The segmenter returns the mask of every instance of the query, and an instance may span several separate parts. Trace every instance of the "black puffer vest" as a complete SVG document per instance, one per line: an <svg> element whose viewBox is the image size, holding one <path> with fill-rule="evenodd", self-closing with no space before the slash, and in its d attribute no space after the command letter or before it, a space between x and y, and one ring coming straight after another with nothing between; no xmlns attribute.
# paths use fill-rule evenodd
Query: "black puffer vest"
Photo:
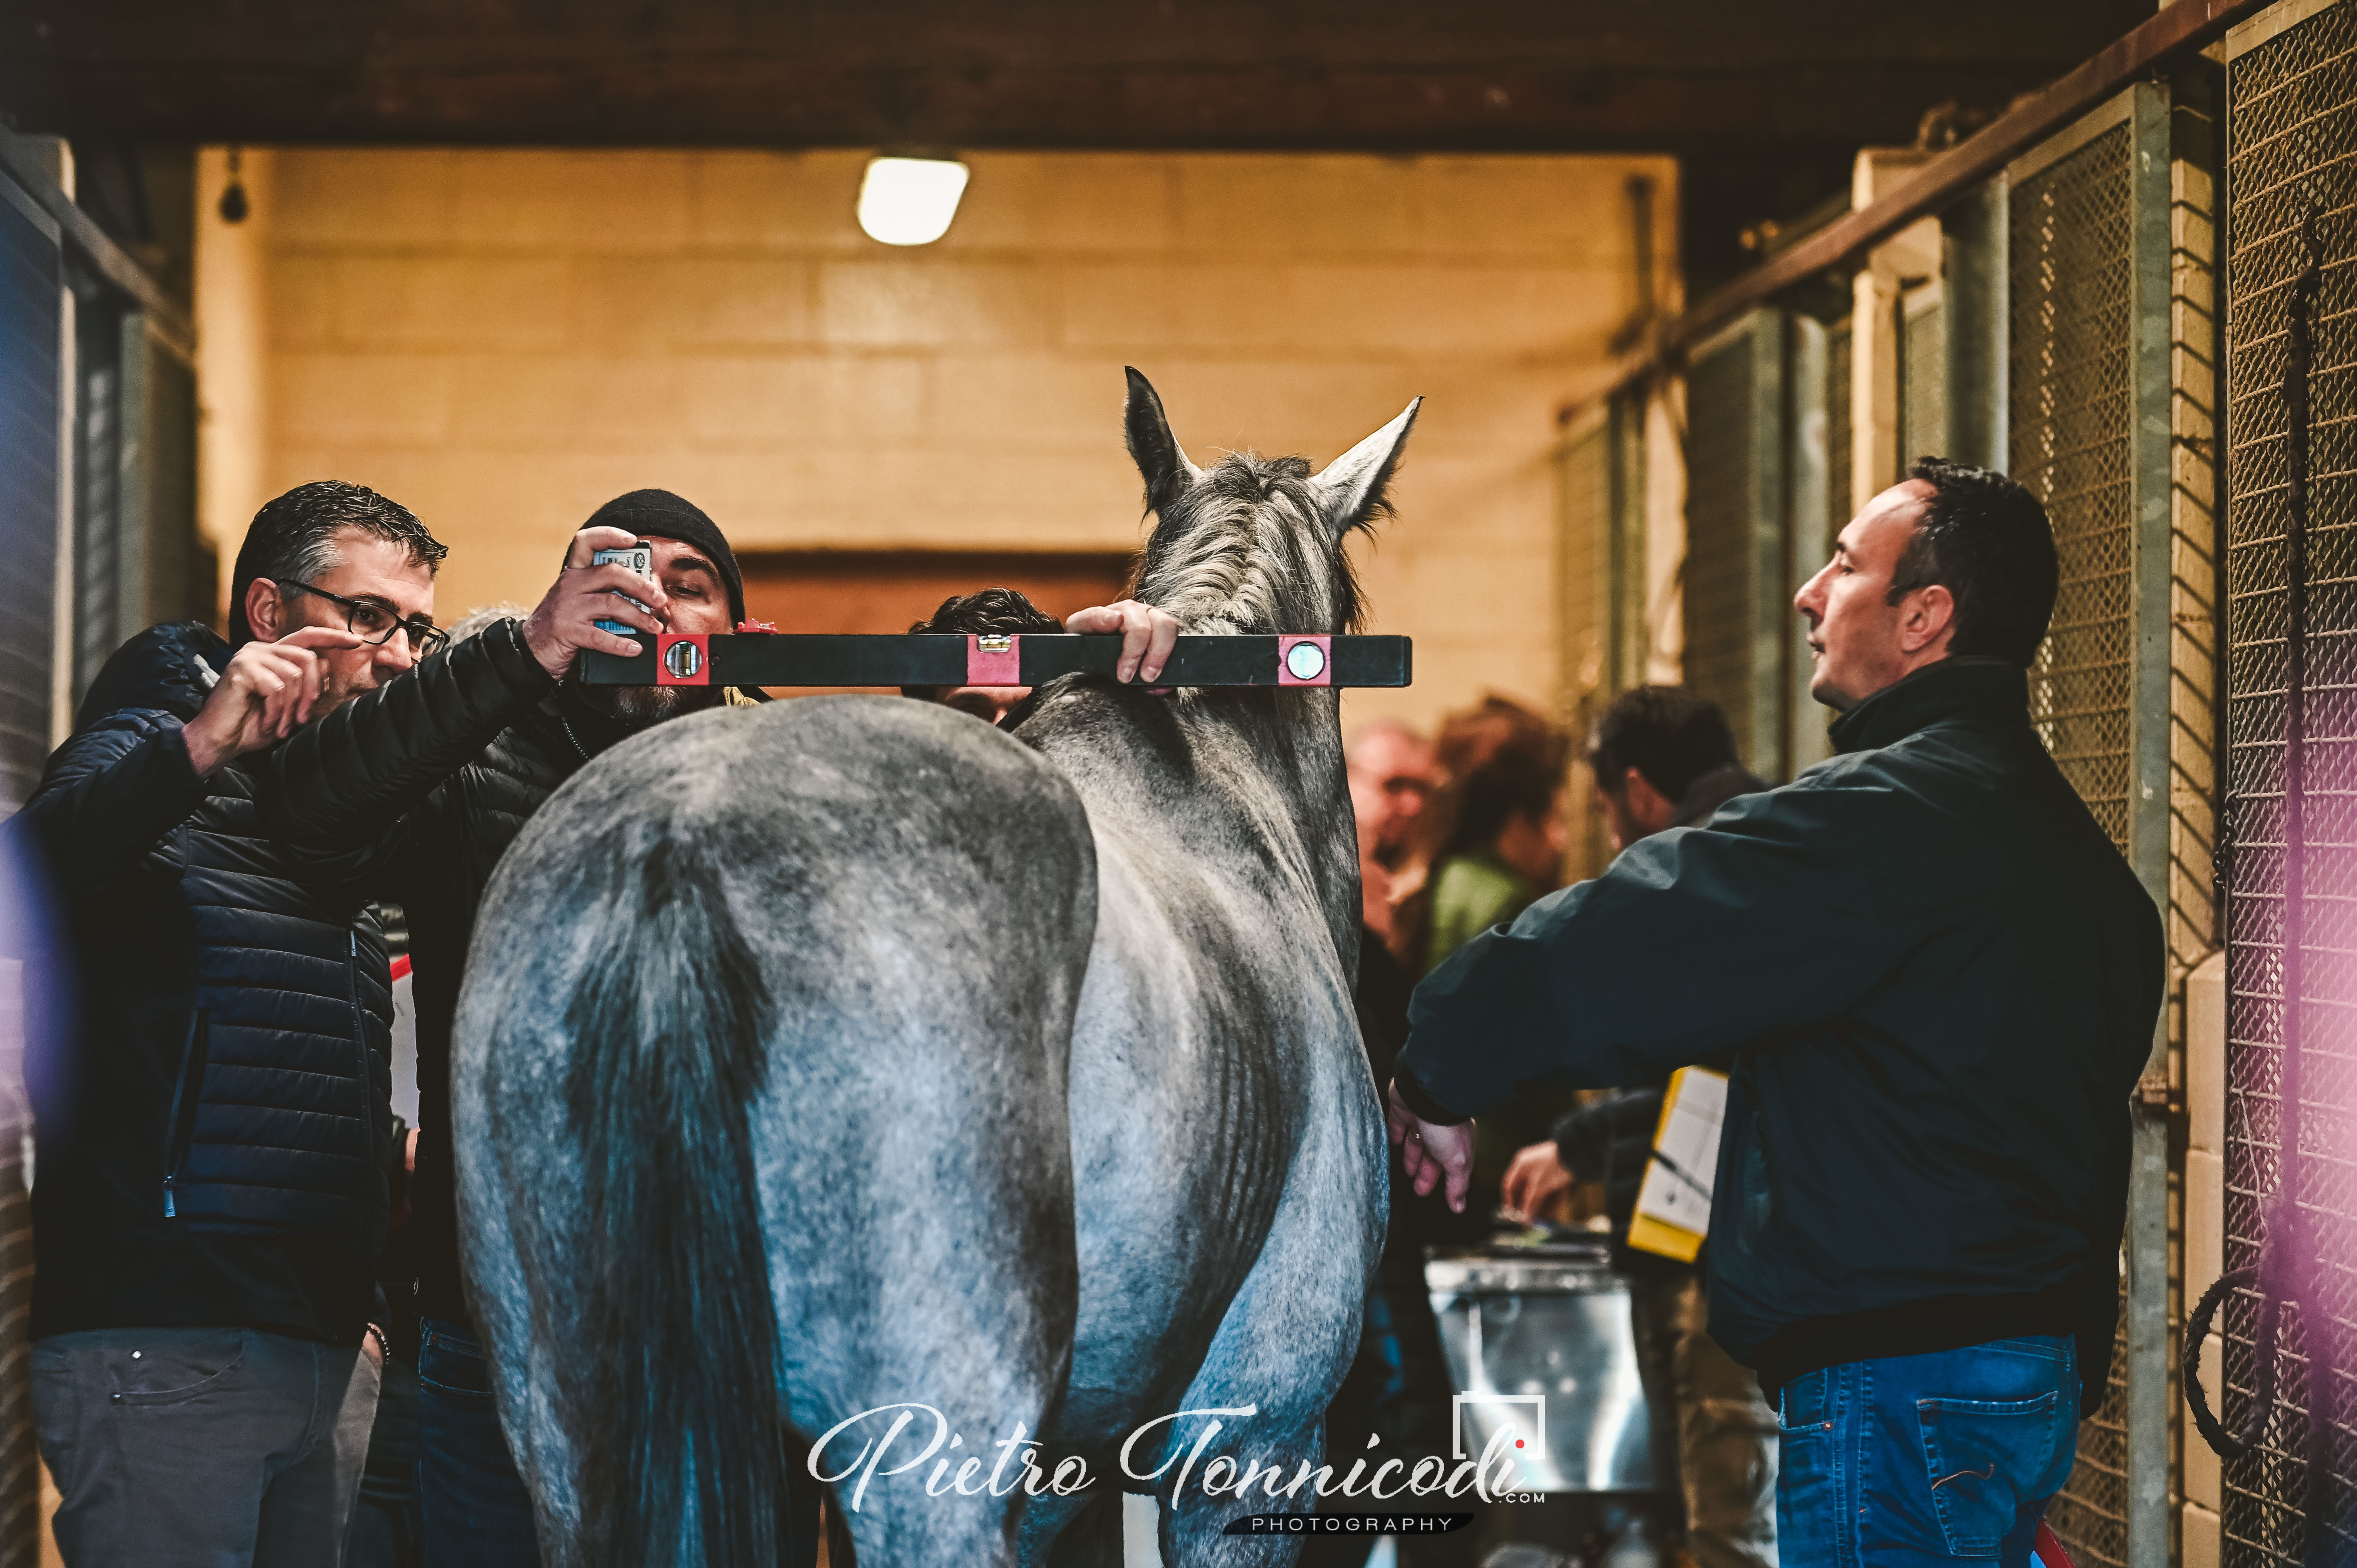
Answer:
<svg viewBox="0 0 2357 1568"><path fill-rule="evenodd" d="M258 826L252 774L237 763L199 780L180 736L231 654L210 628L186 622L151 628L116 652L88 693L75 735L51 759L39 790L9 826L45 861L72 931L77 1009L69 1063L37 1080L42 1144L35 1198L39 1253L35 1332L193 1322L277 1328L343 1339L364 1321L388 1211L391 982L378 923L354 893L297 878ZM181 1316L150 1278L194 1299Z"/></svg>

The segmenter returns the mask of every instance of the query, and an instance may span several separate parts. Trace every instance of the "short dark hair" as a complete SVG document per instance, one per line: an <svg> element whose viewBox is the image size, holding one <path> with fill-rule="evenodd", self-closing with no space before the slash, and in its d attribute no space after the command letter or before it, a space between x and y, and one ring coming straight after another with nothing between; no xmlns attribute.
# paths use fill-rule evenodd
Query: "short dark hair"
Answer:
<svg viewBox="0 0 2357 1568"><path fill-rule="evenodd" d="M230 642L239 646L254 637L244 612L247 590L255 580L309 583L337 565L336 534L350 528L407 548L412 560L434 574L448 552L409 510L363 486L330 479L300 485L266 503L255 517L240 549L233 570L230 612Z"/></svg>
<svg viewBox="0 0 2357 1568"><path fill-rule="evenodd" d="M1600 714L1590 739L1587 757L1598 786L1618 800L1625 789L1627 771L1632 768L1663 798L1675 805L1699 778L1738 761L1730 725L1717 703L1679 686L1641 685L1622 693Z"/></svg>
<svg viewBox="0 0 2357 1568"><path fill-rule="evenodd" d="M2039 500L2020 483L1990 470L1926 456L1911 465L1908 476L1934 487L1893 572L1888 598L1893 605L1908 593L1936 584L1948 588L1955 603L1950 653L1996 656L2026 668L2032 663L2048 629L2059 588L2059 558L2050 521Z"/></svg>
<svg viewBox="0 0 2357 1568"><path fill-rule="evenodd" d="M989 587L970 595L952 596L944 600L930 618L914 622L909 628L911 634L1006 635L1029 633L1060 633L1064 627L1057 618L1034 606L1021 592L1003 587ZM934 686L902 686L902 695L926 701L938 701L944 687Z"/></svg>

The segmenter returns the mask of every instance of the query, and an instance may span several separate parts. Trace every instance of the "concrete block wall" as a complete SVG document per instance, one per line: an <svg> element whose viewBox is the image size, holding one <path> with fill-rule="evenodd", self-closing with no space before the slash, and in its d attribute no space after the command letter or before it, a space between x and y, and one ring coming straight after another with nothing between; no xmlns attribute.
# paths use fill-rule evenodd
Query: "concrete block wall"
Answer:
<svg viewBox="0 0 2357 1568"><path fill-rule="evenodd" d="M1418 638L1416 687L1354 697L1352 714L1428 720L1491 687L1549 704L1556 673L1552 413L1609 380L1609 339L1640 299L1628 179L1653 181L1654 257L1674 258L1674 165L1663 158L978 155L958 220L938 244L902 252L866 240L852 218L865 153L285 150L244 156L257 208L238 244L262 275L199 325L209 343L260 342L260 384L242 420L221 410L221 437L257 477L245 497L209 491L209 526L229 559L253 505L292 484L324 476L365 481L414 507L453 547L439 597L446 611L538 595L565 534L603 499L642 484L673 488L707 508L742 547L1125 549L1141 539L1137 482L1120 444L1124 363L1153 378L1189 452L1200 461L1232 445L1330 459L1421 393L1429 398L1397 489L1398 519L1361 550L1377 628ZM207 191L200 251L230 246ZM1675 308L1675 276L1663 260L1652 293Z"/></svg>

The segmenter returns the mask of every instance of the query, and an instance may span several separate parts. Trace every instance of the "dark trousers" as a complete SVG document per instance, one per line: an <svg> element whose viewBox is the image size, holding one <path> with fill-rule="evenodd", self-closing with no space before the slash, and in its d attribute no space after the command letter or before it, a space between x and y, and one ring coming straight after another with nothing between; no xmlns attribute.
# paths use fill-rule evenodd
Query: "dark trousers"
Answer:
<svg viewBox="0 0 2357 1568"><path fill-rule="evenodd" d="M421 1514L425 1568L537 1568L540 1562L533 1508L501 1430L482 1346L467 1325L430 1317L424 1322L418 1369L417 1493Z"/></svg>
<svg viewBox="0 0 2357 1568"><path fill-rule="evenodd" d="M415 1480L418 1383L416 1365L398 1348L387 1358L358 1498L348 1536L346 1568L420 1568L420 1551Z"/></svg>

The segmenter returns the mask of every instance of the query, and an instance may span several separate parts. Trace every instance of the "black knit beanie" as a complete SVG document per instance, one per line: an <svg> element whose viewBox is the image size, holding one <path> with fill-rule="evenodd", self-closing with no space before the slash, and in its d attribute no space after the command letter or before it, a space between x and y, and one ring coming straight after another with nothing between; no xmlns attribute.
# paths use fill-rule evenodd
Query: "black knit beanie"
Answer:
<svg viewBox="0 0 2357 1568"><path fill-rule="evenodd" d="M732 627L746 618L740 567L729 544L716 524L701 509L672 492L654 488L632 491L603 504L583 527L612 526L641 537L651 536L679 541L703 552L720 573L728 595Z"/></svg>

